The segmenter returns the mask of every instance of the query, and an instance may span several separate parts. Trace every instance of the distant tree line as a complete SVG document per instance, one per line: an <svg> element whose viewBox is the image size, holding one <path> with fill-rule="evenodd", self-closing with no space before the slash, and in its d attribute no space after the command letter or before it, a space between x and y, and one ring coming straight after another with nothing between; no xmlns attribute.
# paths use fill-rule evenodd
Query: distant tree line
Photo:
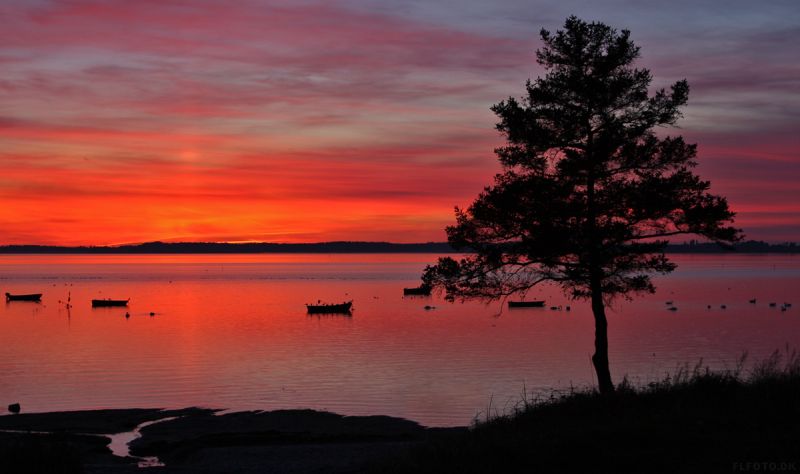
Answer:
<svg viewBox="0 0 800 474"><path fill-rule="evenodd" d="M428 253L443 254L457 252L446 242L407 243L338 241L336 242L306 243L225 243L199 242L179 242L175 243L157 242L117 246L71 246L19 245L0 246L0 254L188 254L263 253ZM694 240L678 244L671 244L666 247L666 253L780 253L788 254L800 253L800 245L790 242L774 244L753 240L737 243L730 248L722 247L714 242L699 242Z"/></svg>
<svg viewBox="0 0 800 474"><path fill-rule="evenodd" d="M692 240L681 244L671 244L667 246L666 251L670 253L725 253L733 251L740 253L785 253L790 254L800 252L800 247L796 242L789 242L773 244L761 241L750 240L733 244L732 248L726 248L712 242L700 242Z"/></svg>

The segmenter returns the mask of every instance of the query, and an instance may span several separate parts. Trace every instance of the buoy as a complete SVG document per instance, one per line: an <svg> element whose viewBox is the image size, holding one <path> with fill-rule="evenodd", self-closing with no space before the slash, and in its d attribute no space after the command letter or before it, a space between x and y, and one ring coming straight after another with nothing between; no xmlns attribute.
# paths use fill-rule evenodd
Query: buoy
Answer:
<svg viewBox="0 0 800 474"><path fill-rule="evenodd" d="M726 309L726 305L722 304L724 305L720 305L721 310L722 309Z"/></svg>
<svg viewBox="0 0 800 474"><path fill-rule="evenodd" d="M128 312L126 312L125 315L126 318L129 318L130 317L130 313Z"/></svg>
<svg viewBox="0 0 800 474"><path fill-rule="evenodd" d="M749 303L754 304L756 304L757 300L754 298L752 299L751 300L750 298Z"/></svg>
<svg viewBox="0 0 800 474"><path fill-rule="evenodd" d="M150 312L149 314L151 317L155 315L155 313L154 312Z"/></svg>

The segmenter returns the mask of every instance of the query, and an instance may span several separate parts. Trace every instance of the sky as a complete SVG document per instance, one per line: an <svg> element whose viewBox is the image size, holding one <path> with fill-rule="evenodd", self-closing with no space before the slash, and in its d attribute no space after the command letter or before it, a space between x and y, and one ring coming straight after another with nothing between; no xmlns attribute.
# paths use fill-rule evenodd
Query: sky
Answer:
<svg viewBox="0 0 800 474"><path fill-rule="evenodd" d="M643 55L637 65L650 68L657 88L686 77L692 89L679 129L665 131L699 144L698 174L712 182L712 191L726 196L748 238L775 242L800 240L800 16L798 0L659 1L423 0L262 1L162 0L112 1L84 0L3 0L0 4L0 244L109 245L150 241L234 241L307 242L341 240L446 241L444 226L453 223L453 206L467 206L500 169L492 150L502 142L489 106L509 96L522 96L525 81L545 73L534 61L541 28L556 31L570 14L630 30Z"/></svg>

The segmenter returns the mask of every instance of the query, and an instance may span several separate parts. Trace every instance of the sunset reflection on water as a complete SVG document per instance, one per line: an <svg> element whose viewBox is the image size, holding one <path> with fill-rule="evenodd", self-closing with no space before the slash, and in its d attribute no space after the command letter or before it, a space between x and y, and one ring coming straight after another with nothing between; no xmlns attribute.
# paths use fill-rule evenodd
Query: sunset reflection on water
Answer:
<svg viewBox="0 0 800 474"><path fill-rule="evenodd" d="M590 311L583 302L570 302L553 288L536 289L528 298L546 299L548 305L572 305L572 312L543 309L501 310L499 303L447 303L436 297L402 297L403 286L416 286L422 268L437 258L430 254L265 254L253 255L0 255L0 292L44 294L42 303L0 303L0 403L20 402L27 412L98 408L203 406L241 410L307 407L349 414L380 414L406 417L431 426L465 424L490 405L500 412L513 406L523 393L593 384L590 358L594 331ZM685 363L694 364L700 359L715 368L732 367L745 349L751 361L800 341L800 308L769 308L768 302L789 302L800 283L800 258L793 256L675 256L680 268L672 275L655 279L660 292L631 302L617 301L609 313L611 368L617 382L627 373L634 382L647 383ZM354 301L353 316L307 315L303 304L319 300L330 302ZM91 308L91 298L132 299L129 308ZM666 311L666 300L673 300L679 311ZM73 308L63 305L69 294Z"/></svg>

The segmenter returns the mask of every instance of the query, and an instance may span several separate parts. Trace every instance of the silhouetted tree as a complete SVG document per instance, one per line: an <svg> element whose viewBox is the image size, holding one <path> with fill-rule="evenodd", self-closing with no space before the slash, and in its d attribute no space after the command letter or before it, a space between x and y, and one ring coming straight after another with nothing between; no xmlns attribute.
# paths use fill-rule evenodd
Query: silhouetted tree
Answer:
<svg viewBox="0 0 800 474"><path fill-rule="evenodd" d="M673 124L681 115L678 109L687 102L689 87L684 79L649 96L650 70L632 67L639 54L626 29L619 32L601 23L588 23L572 16L556 34L541 30L542 48L536 52L537 62L545 68L546 75L526 84L527 96L521 99L510 98L491 107L499 118L496 128L507 138L507 144L495 150L504 169L466 210L456 208L456 224L447 228L448 240L453 247L475 252L462 259L442 258L424 271L423 282L445 291L448 297L495 299L526 291L542 281L556 282L570 297L590 300L595 322L595 352L592 358L601 393L614 392L608 361L606 305L616 296L628 297L637 292L654 292L650 274L671 272L676 267L663 255L667 237L682 234L697 234L722 244L740 240L740 231L727 225L734 220L725 198L708 193L709 183L691 172L696 165L696 145L685 143L682 137L659 137L653 128Z"/></svg>

